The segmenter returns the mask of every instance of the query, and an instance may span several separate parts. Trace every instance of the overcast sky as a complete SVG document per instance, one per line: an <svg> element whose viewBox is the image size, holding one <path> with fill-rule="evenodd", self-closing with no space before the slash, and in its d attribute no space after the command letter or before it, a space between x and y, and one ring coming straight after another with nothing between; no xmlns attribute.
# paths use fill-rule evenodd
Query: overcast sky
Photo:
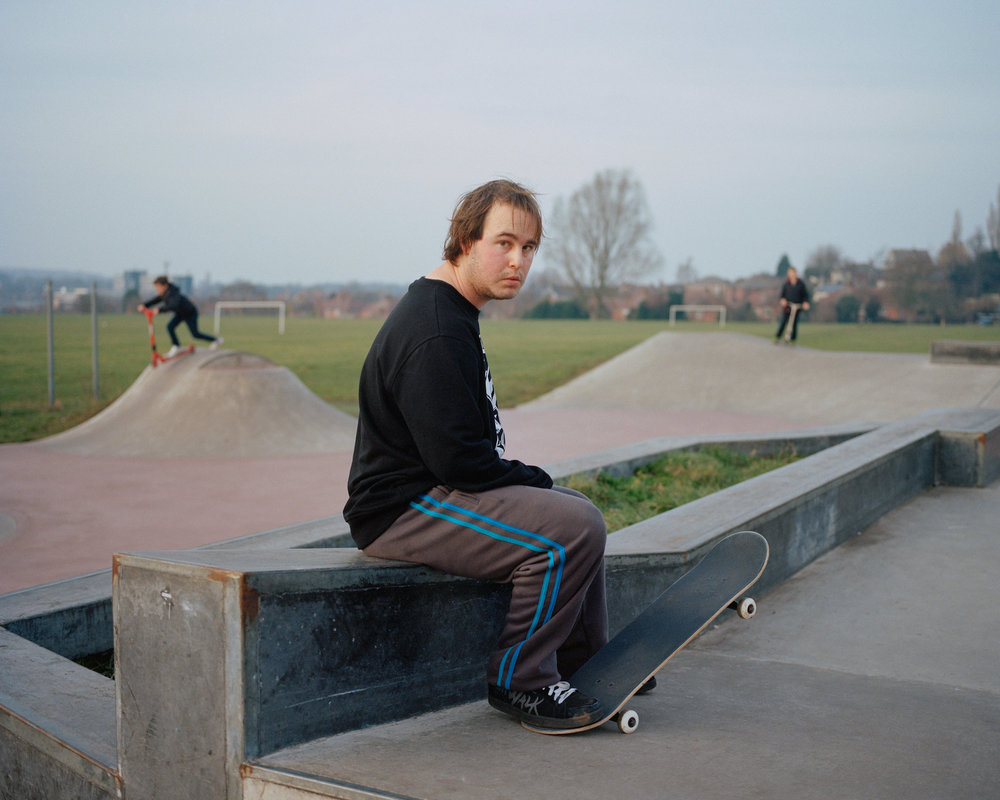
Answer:
<svg viewBox="0 0 1000 800"><path fill-rule="evenodd" d="M91 270L108 275L135 268L228 282L239 278L261 283L371 280L404 283L436 267L451 211L459 194L493 177L513 177L540 193L544 211L607 168L630 169L645 187L667 282L689 257L698 274L733 278L774 270L783 252L800 268L818 246L834 244L850 259L867 260L892 247L940 249L960 211L965 238L983 226L1000 187L1000 5L994 0L840 0L652 2L379 2L193 2L0 0L0 267ZM544 244L535 267L544 269Z"/></svg>

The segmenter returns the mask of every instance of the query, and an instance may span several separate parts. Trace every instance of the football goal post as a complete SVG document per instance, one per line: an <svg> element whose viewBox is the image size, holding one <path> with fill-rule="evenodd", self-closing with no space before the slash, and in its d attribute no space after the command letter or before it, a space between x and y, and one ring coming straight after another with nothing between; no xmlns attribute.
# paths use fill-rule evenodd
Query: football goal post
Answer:
<svg viewBox="0 0 1000 800"><path fill-rule="evenodd" d="M286 305L285 301L219 301L215 303L214 312L214 332L217 336L220 331L221 313L224 308L275 308L278 312L278 333L282 335L285 331L285 323Z"/></svg>
<svg viewBox="0 0 1000 800"><path fill-rule="evenodd" d="M726 306L722 305L680 304L676 305L671 305L669 311L669 325L673 327L676 323L676 316L678 311L689 313L718 313L719 319L720 327L725 327L726 321Z"/></svg>

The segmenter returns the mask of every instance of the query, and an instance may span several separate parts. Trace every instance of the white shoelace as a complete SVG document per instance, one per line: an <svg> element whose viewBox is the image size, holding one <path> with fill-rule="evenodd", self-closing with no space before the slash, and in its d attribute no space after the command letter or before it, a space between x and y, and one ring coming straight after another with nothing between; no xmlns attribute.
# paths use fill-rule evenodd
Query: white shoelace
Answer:
<svg viewBox="0 0 1000 800"><path fill-rule="evenodd" d="M548 694L554 699L557 704L561 704L577 690L566 681L561 681L547 687Z"/></svg>

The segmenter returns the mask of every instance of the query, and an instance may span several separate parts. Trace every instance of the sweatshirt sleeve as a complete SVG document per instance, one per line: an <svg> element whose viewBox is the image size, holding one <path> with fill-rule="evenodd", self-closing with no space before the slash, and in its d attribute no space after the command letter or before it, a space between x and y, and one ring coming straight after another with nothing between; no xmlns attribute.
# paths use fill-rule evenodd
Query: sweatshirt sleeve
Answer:
<svg viewBox="0 0 1000 800"><path fill-rule="evenodd" d="M541 468L503 459L497 451L495 428L491 411L485 412L485 387L479 367L483 355L467 341L441 336L428 339L412 352L391 381L394 398L423 462L438 482L461 490L482 491L507 485L528 485L550 489L553 480Z"/></svg>

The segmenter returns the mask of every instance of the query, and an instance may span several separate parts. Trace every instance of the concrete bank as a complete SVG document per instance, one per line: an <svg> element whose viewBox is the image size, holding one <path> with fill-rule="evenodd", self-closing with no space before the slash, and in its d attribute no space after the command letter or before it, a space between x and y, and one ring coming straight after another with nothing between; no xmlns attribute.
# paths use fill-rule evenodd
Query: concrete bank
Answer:
<svg viewBox="0 0 1000 800"><path fill-rule="evenodd" d="M1000 342L971 342L948 340L936 340L931 343L931 362L941 364L951 363L956 364L985 365L1000 366Z"/></svg>

